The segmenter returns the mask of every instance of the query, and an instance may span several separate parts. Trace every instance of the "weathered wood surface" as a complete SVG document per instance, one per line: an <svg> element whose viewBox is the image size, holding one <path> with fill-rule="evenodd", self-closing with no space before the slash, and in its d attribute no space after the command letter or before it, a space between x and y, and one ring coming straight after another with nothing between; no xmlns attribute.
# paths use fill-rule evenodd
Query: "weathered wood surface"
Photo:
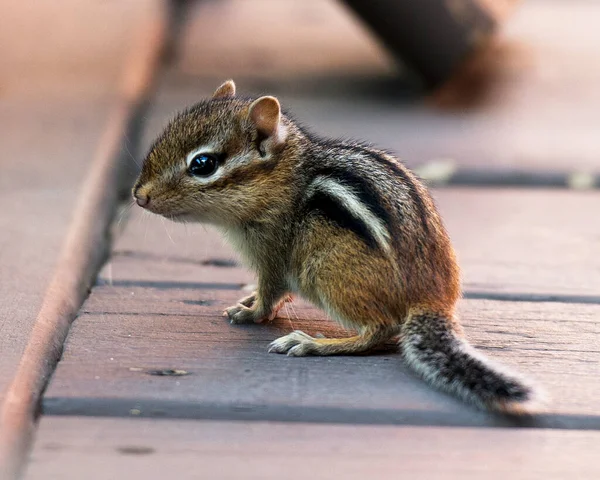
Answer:
<svg viewBox="0 0 600 480"><path fill-rule="evenodd" d="M600 476L600 463L596 454L600 448L600 432L530 430L413 427L335 426L331 425L231 422L43 417L27 476L27 480L132 479L172 478L199 479L265 479L294 478L362 480L366 478L387 479L405 478L429 480L444 479L476 479L563 480L567 478L594 480Z"/></svg>
<svg viewBox="0 0 600 480"><path fill-rule="evenodd" d="M3 76L2 93L7 95L0 105L0 120L3 135L2 184L3 217L0 222L4 236L0 241L0 261L2 265L0 334L0 478L19 478L35 431L40 398L59 358L70 323L88 293L98 270L108 255L108 235L114 213L120 201L119 181L126 181L123 171L134 147L136 134L128 119L135 116L142 107L138 91L145 93L151 72L156 69L161 52L155 34L160 2L147 3L134 21L148 26L124 73L125 78L118 85L110 75L122 69L124 39L138 29L118 22L106 23L94 8L67 8L68 12L50 7L33 8L25 2L2 17L11 24L0 34L12 48L0 69L13 67L17 70ZM93 57L74 54L78 47L89 46L90 35L81 40L80 24L95 34L91 43L98 41ZM93 78L72 76L78 68L86 70L90 63L104 73ZM133 13L135 6L130 3L113 8L107 16L121 14L119 20L126 22L124 12ZM56 34L41 42L46 28L54 29ZM46 63L40 70L35 61Z"/></svg>
<svg viewBox="0 0 600 480"><path fill-rule="evenodd" d="M318 358L291 358L266 353L268 342L294 328L329 335L334 333L321 312L299 301L272 324L255 326L230 326L220 312L246 293L244 289L254 278L240 266L214 266L234 256L215 234L191 226L161 225L160 219L135 215L118 244L115 253L73 327L65 352L44 399L44 411L51 414L129 415L133 409L142 415L199 418L238 418L330 422L471 425L500 425L508 422L476 411L432 390L406 370L396 352L389 351L373 356ZM597 369L600 359L598 344L600 307L596 304L480 300L464 300L460 308L470 341L491 356L540 381L552 399L548 412L533 422L536 426L563 428L600 428L596 398L600 393ZM486 224L482 215L492 217L515 201L522 208L520 215L511 219L508 235L496 237L496 245L514 264L504 270L503 282L525 282L522 275L534 260L574 277L575 270L592 282L593 229L588 222L581 231L579 253L585 256L586 269L567 258L559 266L554 256L533 257L529 250L544 222L536 205L546 205L548 229L561 211L545 192L503 194L445 191L438 199L453 230L465 232L466 249L495 241L468 226ZM485 275L493 277L498 264L493 250L480 250L476 271L485 285ZM565 193L561 204L591 210L595 194L582 195ZM546 281L544 269L540 278L532 274L529 282L545 293L561 293L561 284ZM191 374L179 377L151 375L157 369L185 370ZM564 247L552 241L558 237L547 234L548 254ZM514 283L511 292L527 293L522 283ZM489 292L495 293L494 284L488 285ZM514 231L520 235L510 243Z"/></svg>
<svg viewBox="0 0 600 480"><path fill-rule="evenodd" d="M600 194L593 192L566 192L530 190L444 189L434 191L434 196L458 253L463 273L464 288L467 294L487 293L511 299L510 293L520 299L561 301L600 304L600 259L599 255L600 223L594 220L600 208ZM127 234L120 239L115 251L118 264L134 265L138 257L148 268L134 273L125 268L118 271L124 280L160 279L178 282L219 281L231 277L231 270L218 268L198 272L199 263L211 258L236 258L230 249L223 250L223 241L219 235L204 227L191 225L183 226L135 211L139 207L134 207ZM236 282L248 282L253 278L242 269L235 271ZM101 277L107 279L111 270L107 268Z"/></svg>

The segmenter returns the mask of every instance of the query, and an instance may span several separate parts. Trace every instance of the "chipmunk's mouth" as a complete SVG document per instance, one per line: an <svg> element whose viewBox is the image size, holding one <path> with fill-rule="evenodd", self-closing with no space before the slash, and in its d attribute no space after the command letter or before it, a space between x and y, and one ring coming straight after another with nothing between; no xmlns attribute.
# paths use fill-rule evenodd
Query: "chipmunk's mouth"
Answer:
<svg viewBox="0 0 600 480"><path fill-rule="evenodd" d="M155 214L159 215L172 221L181 223L192 222L196 222L198 221L193 214L187 211L180 210L178 211L172 211L172 210L156 208L157 209L148 208L148 210Z"/></svg>

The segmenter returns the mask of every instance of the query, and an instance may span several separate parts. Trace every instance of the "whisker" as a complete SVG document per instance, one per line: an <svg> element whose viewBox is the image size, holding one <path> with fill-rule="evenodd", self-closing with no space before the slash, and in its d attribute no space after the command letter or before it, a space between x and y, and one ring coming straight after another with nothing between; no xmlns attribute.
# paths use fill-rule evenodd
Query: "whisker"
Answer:
<svg viewBox="0 0 600 480"><path fill-rule="evenodd" d="M284 303L284 307L286 311L286 316L290 325L290 327L292 331L296 330L296 329L292 321L292 319L290 315L289 314L287 303L288 302Z"/></svg>
<svg viewBox="0 0 600 480"><path fill-rule="evenodd" d="M125 150L128 154L133 162L135 163L137 167L141 169L141 163L134 157L129 148L127 144L130 142L130 141L127 135L125 135L125 140L123 143Z"/></svg>
<svg viewBox="0 0 600 480"><path fill-rule="evenodd" d="M293 305L293 301L289 301L291 302L286 302L286 304L289 303L290 308L291 308L294 315L297 321L299 318L295 309Z"/></svg>
<svg viewBox="0 0 600 480"><path fill-rule="evenodd" d="M143 212L142 218L145 224L145 228L144 241L143 245L145 246L147 243L148 225L148 221L147 221L149 213L145 209Z"/></svg>
<svg viewBox="0 0 600 480"><path fill-rule="evenodd" d="M130 202L124 205L119 212L116 225L117 229L121 228L121 223L130 212L133 206L134 206L134 202L130 200Z"/></svg>
<svg viewBox="0 0 600 480"><path fill-rule="evenodd" d="M164 228L167 235L171 242L172 243L175 245L175 241L173 239L171 235L168 231L167 227L164 220L164 217L159 217L161 218L161 222Z"/></svg>

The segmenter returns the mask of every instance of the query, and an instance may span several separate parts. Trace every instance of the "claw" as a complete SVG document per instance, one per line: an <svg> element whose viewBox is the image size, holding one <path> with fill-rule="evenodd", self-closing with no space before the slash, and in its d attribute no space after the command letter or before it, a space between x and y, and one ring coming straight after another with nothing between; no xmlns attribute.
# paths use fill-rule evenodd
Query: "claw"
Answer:
<svg viewBox="0 0 600 480"><path fill-rule="evenodd" d="M229 317L230 323L235 324L262 323L266 318L266 316L258 314L254 308L250 308L241 304L237 304L237 305L230 307L225 310L225 314Z"/></svg>

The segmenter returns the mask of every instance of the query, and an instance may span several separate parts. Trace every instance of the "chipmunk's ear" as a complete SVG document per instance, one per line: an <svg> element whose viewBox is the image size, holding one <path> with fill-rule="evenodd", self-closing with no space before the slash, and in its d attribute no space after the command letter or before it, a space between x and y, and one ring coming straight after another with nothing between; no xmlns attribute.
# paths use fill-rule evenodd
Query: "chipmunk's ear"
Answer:
<svg viewBox="0 0 600 480"><path fill-rule="evenodd" d="M275 97L269 96L263 96L254 101L250 106L249 111L249 118L255 126L258 132L259 150L264 157L267 153L275 153L281 150L284 146L287 135L287 130L281 119L281 110L279 102Z"/></svg>
<svg viewBox="0 0 600 480"><path fill-rule="evenodd" d="M236 90L235 83L230 79L225 82L220 86L216 90L211 98L222 98L231 97L235 96Z"/></svg>

